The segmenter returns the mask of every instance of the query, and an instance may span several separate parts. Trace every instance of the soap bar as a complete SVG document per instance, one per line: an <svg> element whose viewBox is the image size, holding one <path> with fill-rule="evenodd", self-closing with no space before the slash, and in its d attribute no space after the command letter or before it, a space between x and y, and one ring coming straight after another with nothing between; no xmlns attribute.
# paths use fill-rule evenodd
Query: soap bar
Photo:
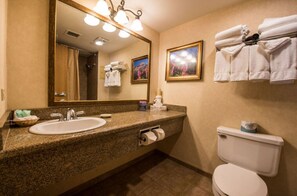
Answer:
<svg viewBox="0 0 297 196"><path fill-rule="evenodd" d="M103 118L111 118L112 114L101 114L100 117Z"/></svg>

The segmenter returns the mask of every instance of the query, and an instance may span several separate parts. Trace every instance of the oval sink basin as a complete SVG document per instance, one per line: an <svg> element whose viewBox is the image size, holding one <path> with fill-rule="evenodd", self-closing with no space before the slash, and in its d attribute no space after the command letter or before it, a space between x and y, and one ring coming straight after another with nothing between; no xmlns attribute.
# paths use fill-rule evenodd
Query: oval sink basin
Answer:
<svg viewBox="0 0 297 196"><path fill-rule="evenodd" d="M97 128L102 126L107 123L106 122L105 120L101 118L91 117L80 117L77 119L68 121L64 121L52 120L40 123L30 127L29 132L36 134L53 135L61 134L65 134L81 132Z"/></svg>

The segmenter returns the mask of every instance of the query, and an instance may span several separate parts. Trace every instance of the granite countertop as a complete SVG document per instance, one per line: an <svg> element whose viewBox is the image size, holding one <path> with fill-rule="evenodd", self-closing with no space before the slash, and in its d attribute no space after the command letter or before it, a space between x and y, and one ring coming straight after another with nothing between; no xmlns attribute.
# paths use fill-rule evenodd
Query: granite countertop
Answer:
<svg viewBox="0 0 297 196"><path fill-rule="evenodd" d="M7 158L40 150L42 150L60 145L72 143L78 141L83 141L91 138L95 136L117 133L122 131L140 126L146 123L155 123L172 119L186 116L186 112L172 111L162 111L158 112L144 111L136 111L117 113L112 114L112 117L105 119L107 122L104 126L91 130L83 132L70 134L58 135L39 135L33 134L29 132L29 127L19 128L12 128L4 130L2 134L3 144L3 149L0 153L0 160Z"/></svg>

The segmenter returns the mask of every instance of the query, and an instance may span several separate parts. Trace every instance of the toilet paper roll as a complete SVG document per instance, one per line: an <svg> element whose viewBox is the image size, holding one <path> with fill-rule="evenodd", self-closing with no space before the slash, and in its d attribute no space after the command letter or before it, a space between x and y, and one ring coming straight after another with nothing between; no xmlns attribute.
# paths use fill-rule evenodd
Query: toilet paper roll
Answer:
<svg viewBox="0 0 297 196"><path fill-rule="evenodd" d="M163 140L165 137L165 133L163 129L161 128L156 128L158 129L153 129L152 131L157 137L157 141Z"/></svg>
<svg viewBox="0 0 297 196"><path fill-rule="evenodd" d="M149 145L157 141L157 136L151 131L149 131L141 134L141 138L143 139L141 142L142 145Z"/></svg>

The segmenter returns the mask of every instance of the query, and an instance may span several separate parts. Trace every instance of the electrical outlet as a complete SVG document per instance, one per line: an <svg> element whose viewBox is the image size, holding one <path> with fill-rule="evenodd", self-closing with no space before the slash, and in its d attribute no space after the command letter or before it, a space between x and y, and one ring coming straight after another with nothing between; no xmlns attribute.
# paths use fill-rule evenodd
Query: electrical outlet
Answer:
<svg viewBox="0 0 297 196"><path fill-rule="evenodd" d="M5 99L5 90L3 89L1 89L1 101L4 101Z"/></svg>

